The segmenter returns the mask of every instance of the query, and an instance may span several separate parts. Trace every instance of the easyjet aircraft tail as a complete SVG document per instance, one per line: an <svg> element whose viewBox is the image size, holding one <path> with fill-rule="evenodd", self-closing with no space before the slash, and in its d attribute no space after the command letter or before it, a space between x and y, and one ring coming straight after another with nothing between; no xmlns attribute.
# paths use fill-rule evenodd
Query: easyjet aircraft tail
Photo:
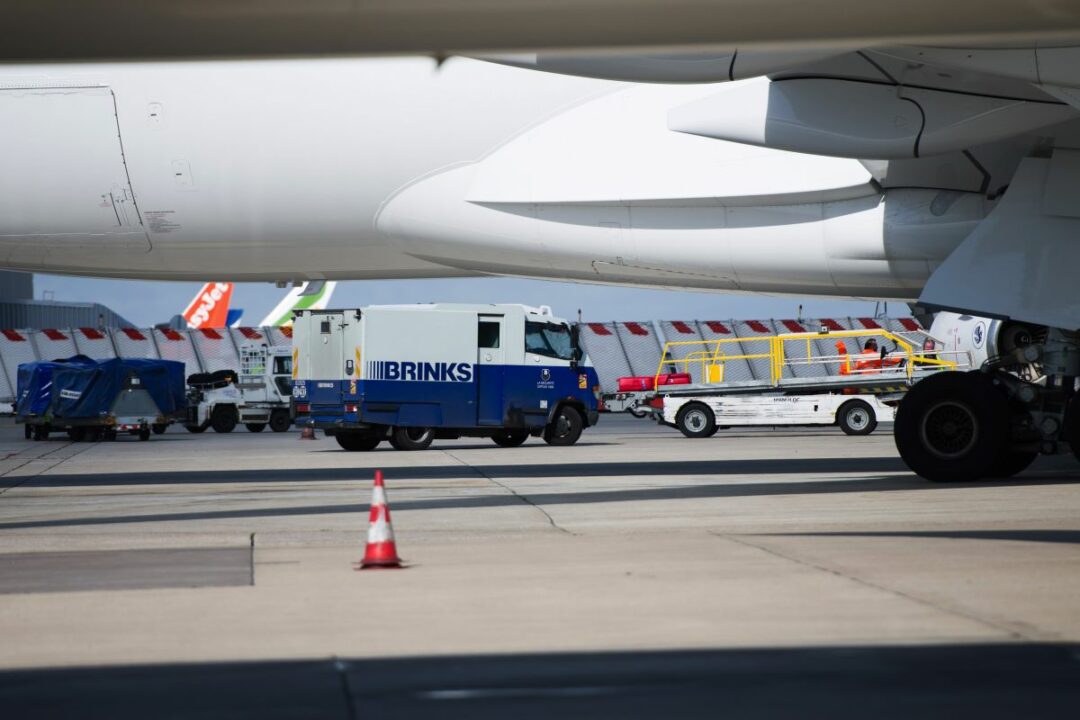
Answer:
<svg viewBox="0 0 1080 720"><path fill-rule="evenodd" d="M282 300L263 320L260 324L264 326L291 326L293 319L293 311L304 309L320 310L326 308L336 287L337 282L312 281L291 290Z"/></svg>
<svg viewBox="0 0 1080 720"><path fill-rule="evenodd" d="M182 316L190 328L222 328L228 326L229 312L229 306L233 289L233 283L223 282L205 284L184 311Z"/></svg>

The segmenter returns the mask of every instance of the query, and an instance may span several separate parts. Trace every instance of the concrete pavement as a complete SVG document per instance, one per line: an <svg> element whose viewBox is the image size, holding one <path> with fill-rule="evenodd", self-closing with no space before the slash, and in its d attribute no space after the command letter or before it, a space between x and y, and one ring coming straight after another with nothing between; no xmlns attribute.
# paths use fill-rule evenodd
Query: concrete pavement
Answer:
<svg viewBox="0 0 1080 720"><path fill-rule="evenodd" d="M0 669L0 684L47 668L98 667L103 679L121 677L112 668L208 667L207 662L300 662L306 674L319 659L458 658L493 654L532 659L545 668L551 653L610 652L663 665L666 653L701 649L706 675L729 653L755 648L776 661L796 652L801 674L838 648L857 648L878 660L903 647L922 648L930 665L956 647L968 664L982 662L979 647L1003 648L1001 657L1055 646L1054 672L1072 678L1072 647L1080 638L1080 468L1071 457L1045 458L1011 481L933 486L909 474L897 458L887 427L866 438L850 438L834 430L724 431L711 440L686 440L678 433L629 418L607 418L573 448L551 448L536 440L511 450L478 439L439 443L427 452L345 453L332 440L300 441L297 436L171 432L147 442L84 444L25 442L18 428L0 424ZM354 572L350 565L361 556L372 470L384 469L400 550L411 566L403 571ZM184 551L180 584L153 561L140 573L132 552ZM241 557L250 552L252 574L245 584Z"/></svg>

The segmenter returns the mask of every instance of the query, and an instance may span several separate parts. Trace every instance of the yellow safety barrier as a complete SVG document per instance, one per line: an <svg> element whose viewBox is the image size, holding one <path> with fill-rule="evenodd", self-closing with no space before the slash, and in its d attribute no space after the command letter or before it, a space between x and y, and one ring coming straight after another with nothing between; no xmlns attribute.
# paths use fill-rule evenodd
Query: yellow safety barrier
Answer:
<svg viewBox="0 0 1080 720"><path fill-rule="evenodd" d="M943 352L917 350L910 341L890 331L882 329L832 331L816 333L789 333L772 336L689 341L673 341L665 343L661 361L655 376L657 387L666 367L689 373L692 366L700 365L700 376L706 384L723 383L725 363L737 360L767 360L770 368L770 385L775 386L780 384L785 367L800 365L817 365L840 364L843 368L842 375L856 376L886 374L895 376L902 372L908 381L919 368L934 368L954 370L960 365L957 361L938 358ZM857 363L870 363L870 367L862 368L852 367L851 354L823 355L816 354L813 340L840 340L849 338L880 338L892 342L894 349L882 360L856 351ZM801 350L805 346L805 358L789 359L786 348L795 342ZM696 346L703 349L691 351L681 358L673 358L672 349ZM759 343L765 346L764 352L745 353L745 345Z"/></svg>

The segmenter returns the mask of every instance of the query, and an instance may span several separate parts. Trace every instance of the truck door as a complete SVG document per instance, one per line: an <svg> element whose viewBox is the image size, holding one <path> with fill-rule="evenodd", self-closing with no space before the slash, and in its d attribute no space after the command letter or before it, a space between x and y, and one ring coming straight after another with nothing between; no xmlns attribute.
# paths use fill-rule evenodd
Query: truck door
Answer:
<svg viewBox="0 0 1080 720"><path fill-rule="evenodd" d="M341 313L317 313L312 318L312 336L310 340L313 346L311 354L311 378L316 380L314 396L309 398L313 404L339 405L342 401L344 366L343 333L345 325L345 316Z"/></svg>
<svg viewBox="0 0 1080 720"><path fill-rule="evenodd" d="M505 361L505 320L503 316L493 315L480 315L478 319L478 330L477 337L478 351L476 377L478 395L477 410L477 420L479 425L502 425L504 421L503 392Z"/></svg>

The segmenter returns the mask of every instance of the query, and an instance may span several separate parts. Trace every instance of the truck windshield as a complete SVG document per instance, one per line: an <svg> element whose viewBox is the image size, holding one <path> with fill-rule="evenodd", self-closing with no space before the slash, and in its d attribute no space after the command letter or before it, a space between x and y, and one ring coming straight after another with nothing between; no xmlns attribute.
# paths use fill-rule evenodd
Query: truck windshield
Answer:
<svg viewBox="0 0 1080 720"><path fill-rule="evenodd" d="M525 342L526 352L567 360L573 360L573 351L571 333L569 327L564 324L526 321Z"/></svg>

